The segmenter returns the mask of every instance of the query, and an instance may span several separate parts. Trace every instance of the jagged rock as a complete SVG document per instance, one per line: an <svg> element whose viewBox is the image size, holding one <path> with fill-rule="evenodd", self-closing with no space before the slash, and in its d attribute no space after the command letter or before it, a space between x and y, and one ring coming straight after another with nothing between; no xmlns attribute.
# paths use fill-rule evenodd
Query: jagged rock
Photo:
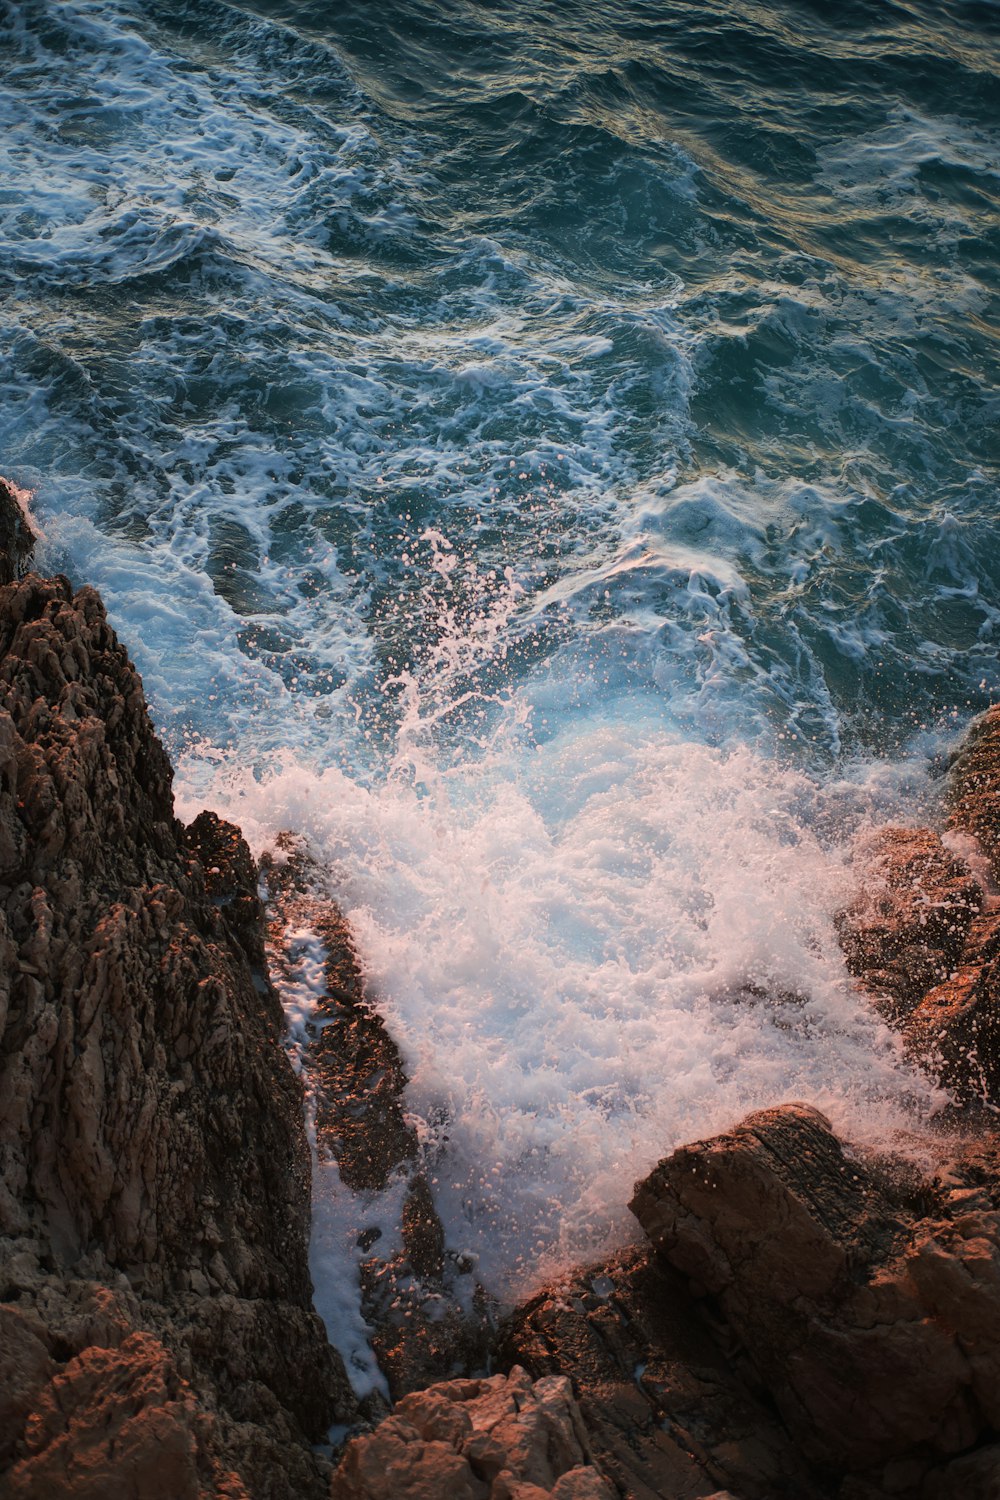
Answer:
<svg viewBox="0 0 1000 1500"><path fill-rule="evenodd" d="M732 1349L722 1348L700 1307L692 1303L684 1278L643 1247L632 1247L599 1266L580 1270L543 1289L512 1313L504 1325L497 1352L502 1363L515 1361L535 1376L570 1373L595 1457L621 1494L633 1500L694 1500L728 1484L748 1500L776 1500L780 1495L802 1500L816 1494L794 1445L767 1406L754 1396L739 1373Z"/></svg>
<svg viewBox="0 0 1000 1500"><path fill-rule="evenodd" d="M905 1014L924 994L950 974L964 948L972 924L983 903L983 889L964 860L945 848L938 834L928 829L885 827L859 841L853 856L861 878L858 893L849 907L838 915L838 930L848 967L891 1020Z"/></svg>
<svg viewBox="0 0 1000 1500"><path fill-rule="evenodd" d="M268 891L271 942L280 954L288 926L307 924L325 946L326 991L319 1003L319 1024L310 1045L308 1063L315 1096L316 1126L320 1150L336 1161L342 1181L355 1192L383 1190L392 1174L418 1158L417 1134L406 1120L401 1097L407 1081L399 1050L374 1006L369 1003L349 928L334 901L323 890L321 871L300 841L283 834L274 853L265 855L262 868Z"/></svg>
<svg viewBox="0 0 1000 1500"><path fill-rule="evenodd" d="M394 1410L371 1434L352 1440L331 1483L330 1500L505 1500L613 1500L613 1491L592 1464L587 1435L567 1377L555 1376L533 1382L524 1370L514 1366L509 1375L442 1383L403 1398Z"/></svg>
<svg viewBox="0 0 1000 1500"><path fill-rule="evenodd" d="M42 1388L27 1420L24 1446L27 1452L6 1478L4 1492L12 1500L47 1500L55 1495L70 1500L196 1500L207 1495L246 1500L248 1492L236 1474L222 1469L206 1440L211 1435L211 1420L204 1415L161 1344L148 1334L133 1333L117 1348L90 1347L73 1359Z"/></svg>
<svg viewBox="0 0 1000 1500"><path fill-rule="evenodd" d="M966 964L956 969L944 983L936 986L916 1005L900 1027L908 1053L950 1089L956 1098L964 1101L979 1099L991 1105L1000 1103L1000 958L984 964Z"/></svg>
<svg viewBox="0 0 1000 1500"><path fill-rule="evenodd" d="M974 874L968 861L945 847L939 836L927 829L886 828L860 842L854 858L862 880L857 896L836 918L847 964L883 1015L901 1031L907 1053L963 1103L979 1101L993 1108L1000 1103L1000 897L988 887L987 862L996 880L1000 862L1000 704L975 723L952 764L948 788L949 824L954 835L966 835L967 854L983 878ZM976 844L986 859L977 860Z"/></svg>
<svg viewBox="0 0 1000 1500"><path fill-rule="evenodd" d="M994 881L1000 885L1000 703L992 707L974 723L951 765L949 782L950 825L954 828L972 834L990 863Z"/></svg>
<svg viewBox="0 0 1000 1500"><path fill-rule="evenodd" d="M342 1368L312 1308L307 1259L311 1185L300 1088L280 1045L282 1012L262 967L260 912L252 860L236 830L205 814L185 833L173 815L170 764L151 727L139 680L92 590L31 576L0 590L0 1298L17 1322L19 1355L0 1439L27 1495L91 1453L107 1402L86 1371L139 1368L109 1359L107 1350L160 1348L158 1411L171 1410L169 1446L197 1468L199 1494L224 1493L199 1456L208 1442L218 1475L238 1470L252 1496L317 1495L326 1481L308 1442L356 1411ZM190 1400L211 1416L200 1438L187 1419ZM27 1413L59 1407L64 1430ZM41 1343L57 1371L44 1364L30 1333ZM34 1390L43 1369L50 1383Z"/></svg>
<svg viewBox="0 0 1000 1500"><path fill-rule="evenodd" d="M33 550L35 538L23 509L9 483L0 478L0 584L12 583L23 574L27 567Z"/></svg>
<svg viewBox="0 0 1000 1500"><path fill-rule="evenodd" d="M989 1142L965 1170L955 1164L949 1183L928 1184L901 1168L878 1167L847 1158L824 1117L806 1105L790 1105L751 1116L732 1132L681 1148L638 1185L631 1205L657 1251L714 1302L749 1357L806 1457L827 1470L880 1474L890 1465L909 1464L918 1481L936 1459L959 1453L998 1430L1000 1414L1000 1148Z"/></svg>
<svg viewBox="0 0 1000 1500"><path fill-rule="evenodd" d="M323 944L326 985L302 1060L314 1104L317 1151L322 1159L335 1160L343 1183L358 1195L359 1213L364 1216L366 1199L397 1181L405 1184L399 1224L403 1250L386 1258L379 1254L379 1234L361 1231L360 1240L373 1251L361 1264L362 1312L372 1332L371 1346L394 1399L448 1376L472 1374L485 1369L493 1326L492 1302L454 1253L448 1251L417 1134L406 1118L403 1095L407 1080L399 1050L369 997L347 923L325 886L323 872L301 841L285 833L261 863L268 892L268 922L276 972L287 972L291 961L286 934L311 931Z"/></svg>

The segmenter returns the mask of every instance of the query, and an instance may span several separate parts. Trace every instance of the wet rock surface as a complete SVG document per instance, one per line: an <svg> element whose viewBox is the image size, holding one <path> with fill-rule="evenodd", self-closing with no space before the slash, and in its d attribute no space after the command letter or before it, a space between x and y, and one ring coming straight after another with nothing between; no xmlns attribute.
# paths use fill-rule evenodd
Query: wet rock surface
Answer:
<svg viewBox="0 0 1000 1500"><path fill-rule="evenodd" d="M838 929L849 969L890 1021L905 1016L930 988L948 977L958 961L985 897L981 884L964 858L947 849L938 833L925 828L886 827L860 841L855 850L855 867L862 880L853 903L838 916Z"/></svg>
<svg viewBox="0 0 1000 1500"><path fill-rule="evenodd" d="M368 1252L360 1266L363 1316L371 1329L371 1345L394 1400L446 1376L475 1373L486 1368L493 1332L493 1308L462 1259L448 1249L429 1183L430 1164L404 1109L405 1070L399 1050L368 996L348 926L325 885L322 871L301 841L285 835L261 864L267 889L271 947L276 971L288 970L290 934L311 933L322 945L325 983L303 1055L303 1069L309 1083L320 1160L335 1161L342 1181L357 1197L360 1245ZM399 1251L383 1254L378 1197L394 1185L400 1190Z"/></svg>
<svg viewBox="0 0 1000 1500"><path fill-rule="evenodd" d="M975 723L951 764L946 792L949 845L930 829L885 828L861 841L854 854L859 891L837 919L848 967L879 1012L901 1033L907 1054L952 1093L958 1104L1000 1105L1000 899L996 879L1000 832L1000 711L995 707Z"/></svg>
<svg viewBox="0 0 1000 1500"><path fill-rule="evenodd" d="M972 835L989 862L994 883L1000 886L1000 704L996 704L973 724L951 764L949 779L949 823L952 828Z"/></svg>
<svg viewBox="0 0 1000 1500"><path fill-rule="evenodd" d="M310 1184L300 1088L280 1046L282 1012L262 966L261 912L252 860L237 831L206 814L185 831L173 816L170 767L148 719L140 682L93 591L31 575L0 590L0 1312L8 1332L0 1446L12 1494L153 1494L159 1453L175 1494L319 1495L326 1483L309 1441L356 1412L345 1377L312 1308L307 1259Z"/></svg>
<svg viewBox="0 0 1000 1500"><path fill-rule="evenodd" d="M14 581L22 575L28 566L34 544L34 537L22 507L11 485L0 478L0 584L6 584Z"/></svg>

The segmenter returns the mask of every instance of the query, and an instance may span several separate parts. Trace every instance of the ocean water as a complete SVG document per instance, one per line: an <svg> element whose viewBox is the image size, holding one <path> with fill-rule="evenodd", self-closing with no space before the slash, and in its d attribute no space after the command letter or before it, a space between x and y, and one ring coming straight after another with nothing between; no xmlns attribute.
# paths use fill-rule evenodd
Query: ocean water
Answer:
<svg viewBox="0 0 1000 1500"><path fill-rule="evenodd" d="M995 4L605 0L175 3L0 3L0 470L31 494L44 565L97 585L138 666L175 765L182 814L208 803L238 820L258 851L287 826L309 838L356 932L372 993L401 1047L448 1237L499 1295L517 1295L566 1261L600 1253L635 1233L625 1207L634 1179L675 1145L786 1097L812 1100L858 1141L914 1142L941 1099L850 989L831 921L850 886L850 841L872 822L936 815L947 747L1000 689L999 272L1000 256L1000 8ZM328 1176L318 1178L317 1218L349 1238L351 1213ZM320 1305L340 1273L316 1257Z"/></svg>

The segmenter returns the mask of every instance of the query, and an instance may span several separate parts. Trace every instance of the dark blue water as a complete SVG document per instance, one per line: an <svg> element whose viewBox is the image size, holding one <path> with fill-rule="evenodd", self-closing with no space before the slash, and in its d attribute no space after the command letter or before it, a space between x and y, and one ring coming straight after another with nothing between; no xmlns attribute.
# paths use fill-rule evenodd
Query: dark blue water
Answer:
<svg viewBox="0 0 1000 1500"><path fill-rule="evenodd" d="M0 469L33 495L45 563L97 584L140 667L192 811L207 797L238 815L258 846L289 822L311 835L357 928L374 989L408 1053L415 1116L452 1115L452 1170L438 1189L452 1236L466 1233L497 1274L622 1233L621 1184L673 1141L791 1092L821 1101L863 1135L896 1128L931 1102L847 985L831 925L853 831L913 800L933 809L935 755L999 689L998 268L1000 261L1000 7L990 4L518 3L26 4L0 6L0 288ZM747 979L804 997L794 1015L726 1000Z"/></svg>

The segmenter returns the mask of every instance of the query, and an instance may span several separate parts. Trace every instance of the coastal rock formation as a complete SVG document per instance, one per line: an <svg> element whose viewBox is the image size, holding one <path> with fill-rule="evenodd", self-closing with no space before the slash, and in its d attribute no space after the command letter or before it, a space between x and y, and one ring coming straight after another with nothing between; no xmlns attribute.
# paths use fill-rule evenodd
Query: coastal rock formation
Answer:
<svg viewBox="0 0 1000 1500"><path fill-rule="evenodd" d="M982 1144L966 1163L957 1158L930 1183L899 1163L874 1163L847 1156L824 1117L806 1105L790 1105L752 1115L732 1132L679 1149L638 1185L631 1206L660 1257L687 1277L694 1294L710 1299L756 1371L787 1427L819 1475L863 1475L873 1494L917 1494L924 1478L950 1456L961 1454L1000 1432L1000 1146Z"/></svg>
<svg viewBox="0 0 1000 1500"><path fill-rule="evenodd" d="M972 835L989 862L994 882L1000 886L1000 704L996 704L972 725L950 767L949 788L950 827Z"/></svg>
<svg viewBox="0 0 1000 1500"><path fill-rule="evenodd" d="M925 828L884 827L859 842L854 855L860 886L852 904L838 916L839 934L849 968L888 1019L900 1019L935 985L945 979L955 967L984 898L982 887L965 860L948 850L937 833Z"/></svg>
<svg viewBox="0 0 1000 1500"><path fill-rule="evenodd" d="M507 1376L445 1382L404 1397L372 1434L352 1439L331 1483L330 1500L492 1500L614 1500L613 1491L592 1464L587 1434L568 1378L559 1375L534 1381L516 1365Z"/></svg>
<svg viewBox="0 0 1000 1500"><path fill-rule="evenodd" d="M963 854L945 846L941 836L929 829L884 828L858 843L854 858L859 890L850 905L838 915L838 928L849 969L882 1015L901 1033L907 1053L960 1101L1000 1105L1000 897L994 889L1000 848L1000 708L992 709L974 724L952 764L947 791L950 841L964 845Z"/></svg>
<svg viewBox="0 0 1000 1500"><path fill-rule="evenodd" d="M369 1001L348 926L324 885L322 872L301 841L283 834L261 864L267 891L272 962L277 975L290 969L288 934L310 932L322 946L326 989L316 1000L316 1016L301 1058L312 1101L317 1151L321 1160L336 1161L341 1182L356 1194L360 1221L359 1242L369 1252L361 1262L362 1311L371 1331L371 1345L394 1400L447 1376L470 1374L486 1367L492 1333L492 1311L489 1300L458 1256L449 1251L429 1186L423 1150L404 1110L403 1093L407 1080L399 1050L377 1011ZM363 1223L373 1197L397 1183L402 1190L397 1230L401 1249L380 1255L381 1226Z"/></svg>
<svg viewBox="0 0 1000 1500"><path fill-rule="evenodd" d="M34 545L34 537L17 496L9 483L0 478L0 585L12 582L22 575L28 564Z"/></svg>
<svg viewBox="0 0 1000 1500"><path fill-rule="evenodd" d="M3 1322L0 1463L10 1466L4 1482L10 1494L318 1496L325 1483L309 1442L357 1412L342 1369L313 1310L307 1260L311 1185L300 1088L280 1045L282 1013L262 965L262 918L253 863L237 831L206 814L185 831L173 816L170 766L148 720L141 683L93 591L30 575L0 589L0 1313Z"/></svg>
<svg viewBox="0 0 1000 1500"><path fill-rule="evenodd" d="M746 1500L810 1499L817 1495L794 1442L741 1373L741 1363L728 1336L720 1340L702 1304L691 1298L685 1278L644 1246L633 1246L600 1265L575 1271L533 1296L507 1319L497 1353L503 1363L515 1361L536 1377L562 1373L571 1374L595 1461L613 1483L616 1494L635 1500L692 1500L726 1488Z"/></svg>

